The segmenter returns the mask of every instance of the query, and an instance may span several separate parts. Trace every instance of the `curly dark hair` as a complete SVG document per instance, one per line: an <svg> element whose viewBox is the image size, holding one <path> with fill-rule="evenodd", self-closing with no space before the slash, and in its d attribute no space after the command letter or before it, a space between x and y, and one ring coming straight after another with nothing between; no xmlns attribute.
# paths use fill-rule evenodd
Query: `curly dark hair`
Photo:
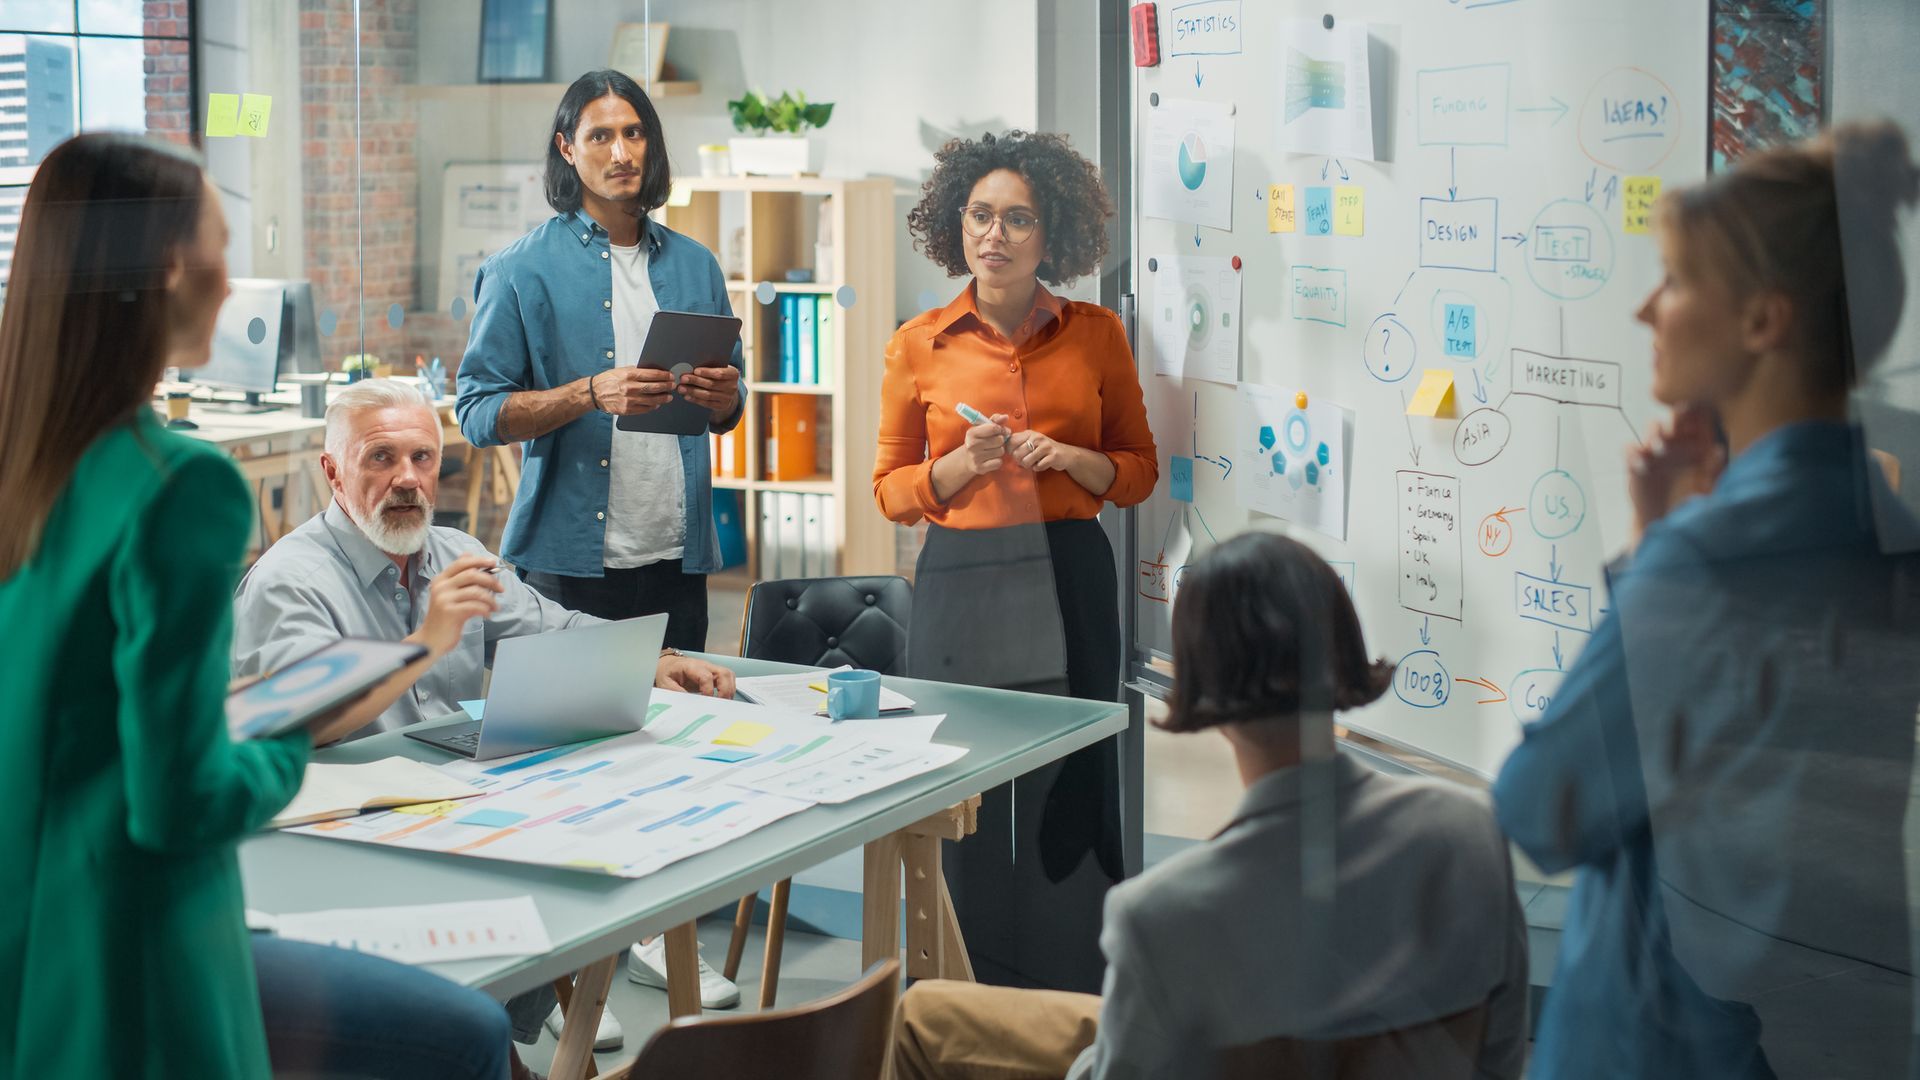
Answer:
<svg viewBox="0 0 1920 1080"><path fill-rule="evenodd" d="M996 137L989 132L977 140L952 139L935 154L936 167L922 189L921 201L908 213L908 226L916 247L954 278L968 275L960 213L980 178L1003 168L1019 174L1031 187L1043 225L1047 254L1037 266L1037 277L1051 285L1065 284L1098 271L1108 249L1106 223L1114 211L1096 165L1072 149L1066 136L1015 130Z"/></svg>

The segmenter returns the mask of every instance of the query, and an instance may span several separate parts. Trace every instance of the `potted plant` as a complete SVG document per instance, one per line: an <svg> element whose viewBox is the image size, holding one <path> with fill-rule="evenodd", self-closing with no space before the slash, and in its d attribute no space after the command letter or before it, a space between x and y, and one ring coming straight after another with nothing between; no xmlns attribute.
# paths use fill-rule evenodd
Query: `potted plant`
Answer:
<svg viewBox="0 0 1920 1080"><path fill-rule="evenodd" d="M809 103L802 92L784 92L771 101L755 91L748 91L740 99L727 102L735 129L744 133L754 133L753 137L736 137L729 140L729 153L733 170L738 175L795 175L809 172L811 163L811 141L803 134L808 130L822 127L829 121L834 105L830 103Z"/></svg>
<svg viewBox="0 0 1920 1080"><path fill-rule="evenodd" d="M353 354L345 357L342 362L342 369L347 375L347 379L350 383L376 377L376 369L379 364L379 358L373 354Z"/></svg>

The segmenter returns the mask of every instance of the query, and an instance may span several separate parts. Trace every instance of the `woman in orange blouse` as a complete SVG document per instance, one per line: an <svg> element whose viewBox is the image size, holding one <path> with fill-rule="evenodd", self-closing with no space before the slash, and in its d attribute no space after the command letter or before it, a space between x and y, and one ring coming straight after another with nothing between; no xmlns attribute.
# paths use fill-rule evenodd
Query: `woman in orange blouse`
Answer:
<svg viewBox="0 0 1920 1080"><path fill-rule="evenodd" d="M1131 349L1117 315L1094 304L1061 300L1045 288L1097 272L1107 249L1105 223L1113 211L1096 169L1061 136L1017 132L946 144L908 222L918 247L951 275L973 278L954 301L904 324L887 346L874 486L881 513L902 524L930 523L918 568L907 668L920 677L1116 701L1121 670L1122 644L1113 552L1095 517L1107 502L1125 508L1146 499L1157 481L1157 459ZM1102 971L1097 939L1103 891L1121 876L1117 746L1111 739L988 795L980 834L948 862L955 904L981 979L1096 992Z"/></svg>

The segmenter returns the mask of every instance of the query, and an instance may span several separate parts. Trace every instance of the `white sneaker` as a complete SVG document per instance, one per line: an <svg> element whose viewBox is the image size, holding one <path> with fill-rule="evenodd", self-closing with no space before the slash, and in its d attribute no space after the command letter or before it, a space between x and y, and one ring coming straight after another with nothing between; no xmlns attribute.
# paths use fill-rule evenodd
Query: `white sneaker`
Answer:
<svg viewBox="0 0 1920 1080"><path fill-rule="evenodd" d="M663 990L667 987L666 961L664 956L665 938L663 934L649 943L636 943L631 948L627 967L629 981ZM728 1009L739 1005L740 995L736 985L709 966L702 957L698 965L701 1006L707 1009Z"/></svg>
<svg viewBox="0 0 1920 1080"><path fill-rule="evenodd" d="M623 1030L611 1011L603 1008L592 1049L597 1052L617 1050L623 1046L624 1040ZM557 1004L545 1021L545 1025L550 1033L556 1038L560 1038L563 1021L563 1012Z"/></svg>

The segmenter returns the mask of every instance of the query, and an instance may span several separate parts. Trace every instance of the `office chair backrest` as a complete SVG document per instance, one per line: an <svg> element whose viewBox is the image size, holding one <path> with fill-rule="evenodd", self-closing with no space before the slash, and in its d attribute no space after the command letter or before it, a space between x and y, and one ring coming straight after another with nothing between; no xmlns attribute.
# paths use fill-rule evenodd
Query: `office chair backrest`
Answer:
<svg viewBox="0 0 1920 1080"><path fill-rule="evenodd" d="M1328 1040L1278 1038L1230 1049L1219 1056L1219 1067L1211 1074L1221 1080L1265 1080L1276 1076L1310 1077L1316 1080L1401 1080L1412 1076L1428 1080L1471 1080L1477 1075L1476 1066L1486 1032L1489 1010L1485 1004L1420 1025L1370 1036Z"/></svg>
<svg viewBox="0 0 1920 1080"><path fill-rule="evenodd" d="M742 632L741 656L818 667L833 667L846 664L890 675L905 675L908 627L912 602L911 586L904 578L890 576L774 580L755 583L748 594Z"/></svg>
<svg viewBox="0 0 1920 1080"><path fill-rule="evenodd" d="M857 982L832 996L797 1007L729 1017L681 1017L653 1034L630 1070L635 1077L722 1077L743 1080L881 1080L891 1045L893 1016L899 991L900 963L890 958L876 962Z"/></svg>

